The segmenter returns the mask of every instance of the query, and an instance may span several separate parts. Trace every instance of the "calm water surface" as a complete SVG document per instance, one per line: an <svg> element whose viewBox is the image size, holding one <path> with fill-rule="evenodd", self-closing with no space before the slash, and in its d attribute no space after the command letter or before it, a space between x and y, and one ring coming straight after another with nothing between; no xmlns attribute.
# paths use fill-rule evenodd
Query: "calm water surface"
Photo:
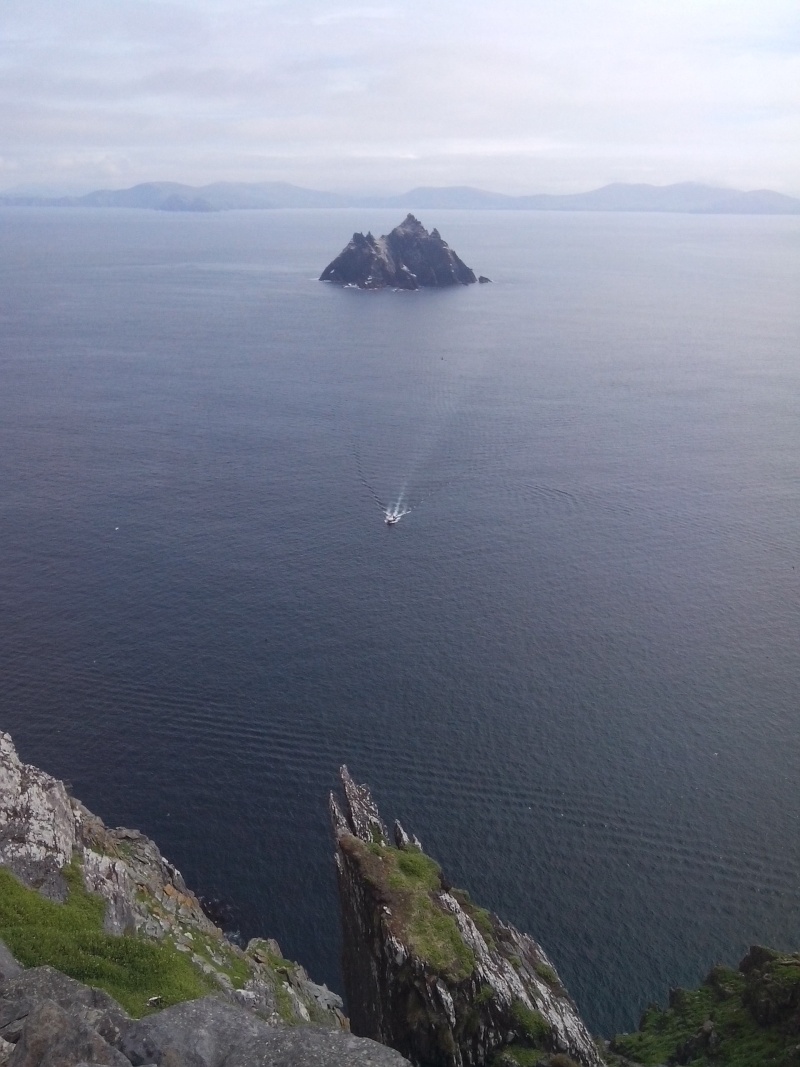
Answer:
<svg viewBox="0 0 800 1067"><path fill-rule="evenodd" d="M231 901L243 935L271 934L318 979L340 988L337 906L325 802L341 761L372 787L387 817L399 816L445 866L453 881L543 942L593 1028L607 1033L633 1026L643 1005L757 942L800 947L799 602L800 457L800 219L444 212L422 218L495 284L449 292L360 294L313 280L356 228L385 232L400 220L391 212L262 212L183 217L156 212L19 210L0 213L0 724L12 733L24 758L72 781L76 794L109 822L144 828L199 891ZM411 513L390 529L377 508L403 491Z"/></svg>

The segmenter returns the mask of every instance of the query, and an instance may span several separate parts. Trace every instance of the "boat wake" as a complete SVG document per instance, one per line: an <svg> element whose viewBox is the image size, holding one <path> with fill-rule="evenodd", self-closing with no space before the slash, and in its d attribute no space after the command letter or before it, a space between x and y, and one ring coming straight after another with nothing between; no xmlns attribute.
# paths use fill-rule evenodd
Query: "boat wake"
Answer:
<svg viewBox="0 0 800 1067"><path fill-rule="evenodd" d="M389 526L397 524L411 509L405 501L406 485L404 485L395 503L385 503L365 477L358 448L354 445L353 449L360 480L382 512L385 524Z"/></svg>
<svg viewBox="0 0 800 1067"><path fill-rule="evenodd" d="M404 502L402 493L398 498L397 502L386 507L384 511L384 520L385 524L390 526L398 523L400 519L409 513L411 510Z"/></svg>

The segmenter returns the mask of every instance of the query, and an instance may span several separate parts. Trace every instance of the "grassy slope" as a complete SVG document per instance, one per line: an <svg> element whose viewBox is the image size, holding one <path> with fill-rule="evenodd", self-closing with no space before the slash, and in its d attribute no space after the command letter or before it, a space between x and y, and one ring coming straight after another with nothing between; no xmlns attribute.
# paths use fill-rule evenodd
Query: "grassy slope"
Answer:
<svg viewBox="0 0 800 1067"><path fill-rule="evenodd" d="M79 868L73 867L64 870L71 889L66 904L55 903L24 887L7 871L0 868L0 937L24 966L49 965L80 981L106 990L131 1014L138 1017L148 1012L147 999L154 996L162 998L161 1007L203 996L217 988L170 942L154 942L136 937L116 937L102 932L105 900L84 890Z"/></svg>
<svg viewBox="0 0 800 1067"><path fill-rule="evenodd" d="M744 971L720 967L714 969L700 988L692 991L680 990L673 994L669 1009L650 1008L644 1013L639 1032L619 1036L611 1043L614 1051L637 1063L652 1065L679 1062L698 1067L793 1067L800 1064L800 957L779 955L761 950L760 966L747 966L743 960ZM714 1036L709 1044L707 1037L712 1025Z"/></svg>
<svg viewBox="0 0 800 1067"><path fill-rule="evenodd" d="M472 950L464 941L453 916L443 908L435 896L443 887L441 870L436 862L417 848L398 849L386 843L375 842L368 844L355 837L340 838L340 846L358 861L363 876L390 910L392 931L402 940L434 971L450 982L460 982L475 973L476 961ZM532 1067L552 1064L556 1067L578 1067L567 1057L554 1056L543 1049L549 1039L550 1027L540 1013L517 1001L512 1006L511 1012L516 1040L497 1052L492 1059L493 1067ZM502 952L496 941L494 927L489 912L475 904L465 890L451 889L452 894L470 916L491 947ZM474 1008L480 1010L482 1004L493 999L493 991L487 986L476 998Z"/></svg>
<svg viewBox="0 0 800 1067"><path fill-rule="evenodd" d="M435 971L452 981L459 981L469 976L476 966L473 952L464 942L454 918L441 907L433 895L442 888L441 871L436 862L417 849L400 850L389 845L367 844L355 837L346 837L341 843L358 861L363 875L389 905L396 934L402 939Z"/></svg>

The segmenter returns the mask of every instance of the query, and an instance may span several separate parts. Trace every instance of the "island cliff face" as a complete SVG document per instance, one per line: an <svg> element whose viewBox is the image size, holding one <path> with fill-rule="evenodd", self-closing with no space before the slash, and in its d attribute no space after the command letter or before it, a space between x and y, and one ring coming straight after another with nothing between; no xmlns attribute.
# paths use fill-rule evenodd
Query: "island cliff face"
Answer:
<svg viewBox="0 0 800 1067"><path fill-rule="evenodd" d="M370 233L355 233L346 247L322 272L320 280L367 289L390 287L415 291L421 287L441 287L476 283L476 276L449 247L435 228L430 234L413 215L409 214L404 221L387 235L376 238Z"/></svg>
<svg viewBox="0 0 800 1067"><path fill-rule="evenodd" d="M332 794L330 801L342 911L344 976L353 1032L390 1045L420 1067L478 1067L534 1063L601 1067L598 1050L546 954L534 940L473 903L466 892L449 887L436 863L424 854L419 843L395 823L393 844L367 787L356 785L345 767L341 769L345 808Z"/></svg>

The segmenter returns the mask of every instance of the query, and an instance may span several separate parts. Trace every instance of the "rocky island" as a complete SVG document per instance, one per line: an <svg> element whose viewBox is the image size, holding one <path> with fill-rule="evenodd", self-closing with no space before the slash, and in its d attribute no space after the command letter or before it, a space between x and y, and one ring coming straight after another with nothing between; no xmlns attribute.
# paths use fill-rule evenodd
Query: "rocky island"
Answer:
<svg viewBox="0 0 800 1067"><path fill-rule="evenodd" d="M365 289L378 289L388 287L413 291L423 287L440 287L474 284L478 279L442 238L436 228L429 233L412 214L408 214L405 220L388 234L377 238L371 234L355 233L346 247L322 272L320 279Z"/></svg>

